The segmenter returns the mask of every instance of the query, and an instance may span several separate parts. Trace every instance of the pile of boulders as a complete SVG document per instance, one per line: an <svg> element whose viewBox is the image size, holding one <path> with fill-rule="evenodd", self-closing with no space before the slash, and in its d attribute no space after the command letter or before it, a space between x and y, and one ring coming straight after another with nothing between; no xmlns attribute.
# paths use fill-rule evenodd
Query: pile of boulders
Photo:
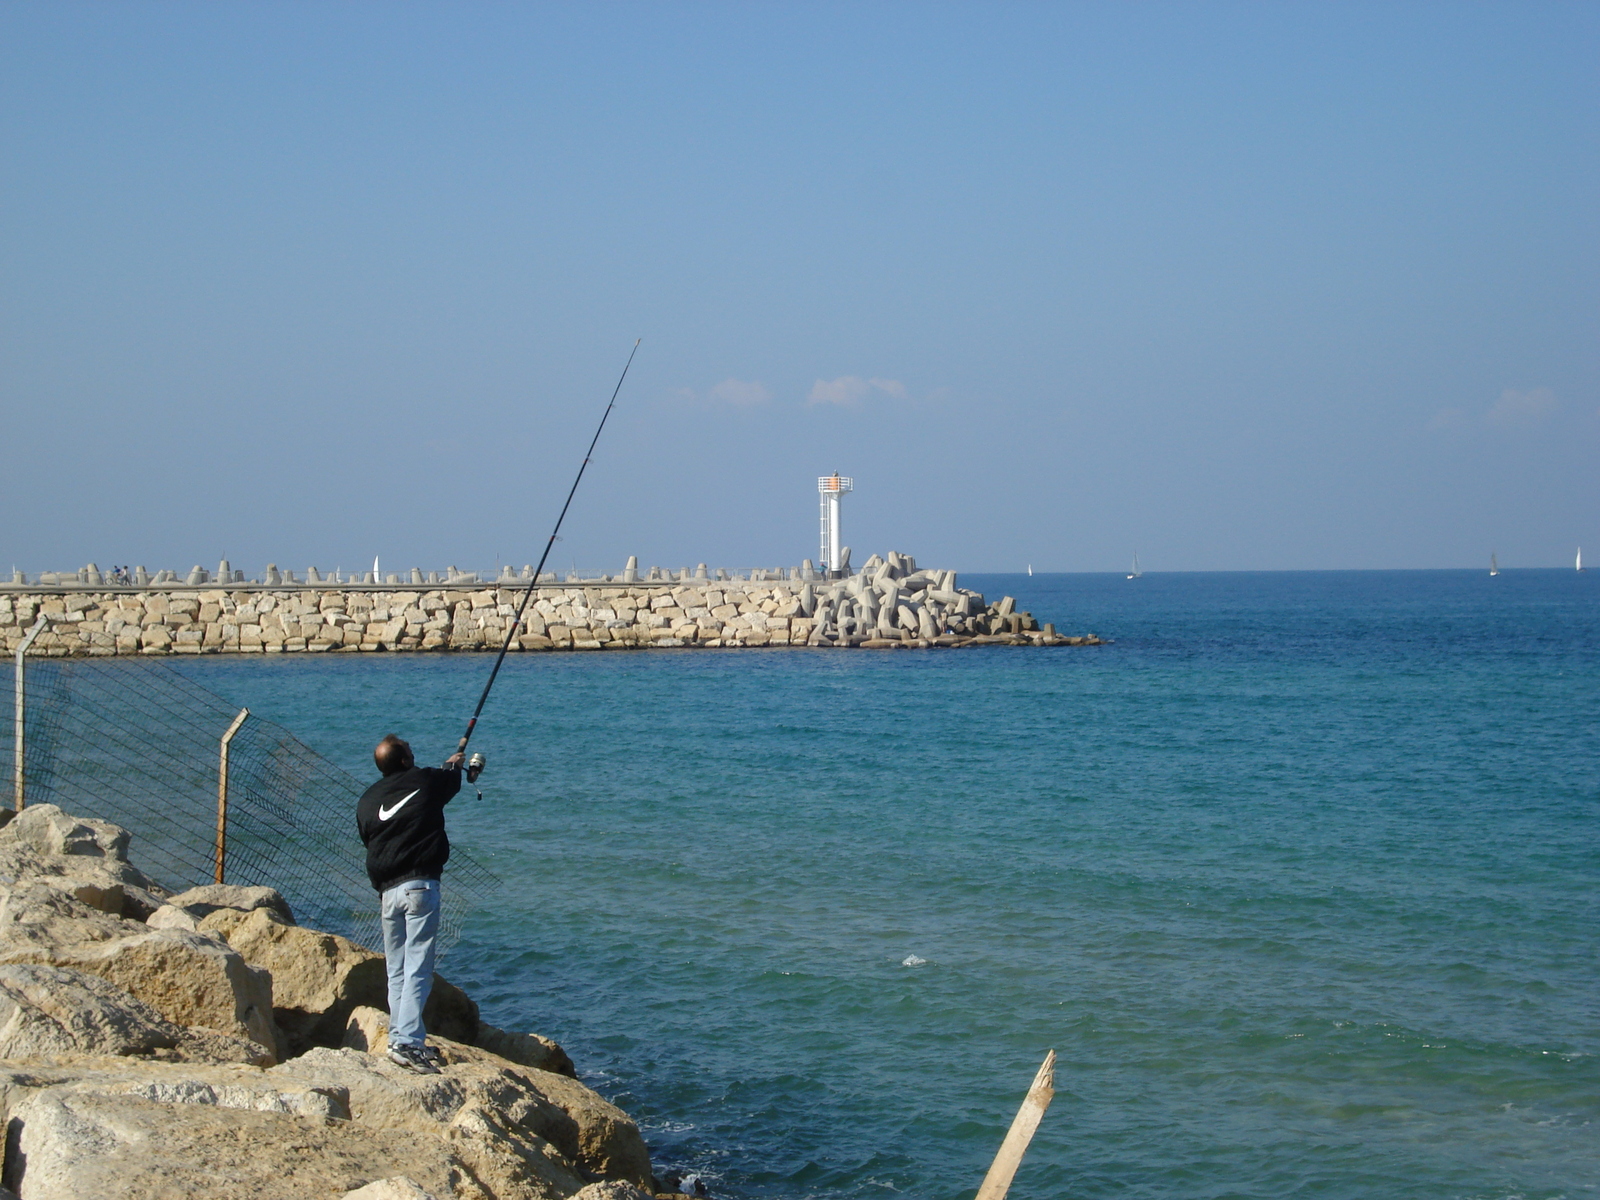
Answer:
<svg viewBox="0 0 1600 1200"><path fill-rule="evenodd" d="M424 1021L446 1061L439 1076L416 1075L388 1062L386 1050L386 980L382 956L344 938L299 926L285 898L271 888L210 885L173 895L128 862L129 832L107 822L69 816L51 804L0 811L0 1102L7 1128L1 1192L32 1200L140 1198L434 1200L640 1200L661 1195L637 1124L578 1080L571 1061L558 1045L536 1034L501 1031L481 1021L475 1003L458 988L437 977Z"/></svg>
<svg viewBox="0 0 1600 1200"><path fill-rule="evenodd" d="M989 603L981 593L957 586L955 571L919 570L912 556L891 552L885 559L875 555L856 573L834 581L747 579L715 580L700 574L673 580L540 586L518 620L523 593L512 586L383 591L327 589L0 593L0 644L14 653L39 615L49 618L29 652L37 656L311 652L497 650L507 642L516 651L685 647L821 646L883 648L1000 644L1048 646L1101 644L1093 635L1066 637L1017 609L1011 596Z"/></svg>

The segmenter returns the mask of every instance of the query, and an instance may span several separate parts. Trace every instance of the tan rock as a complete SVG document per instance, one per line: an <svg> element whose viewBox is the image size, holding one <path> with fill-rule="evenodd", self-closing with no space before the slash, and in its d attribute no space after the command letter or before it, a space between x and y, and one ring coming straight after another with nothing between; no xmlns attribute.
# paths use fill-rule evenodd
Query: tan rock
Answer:
<svg viewBox="0 0 1600 1200"><path fill-rule="evenodd" d="M213 937L176 929L147 930L142 933L105 940L49 944L8 942L0 951L0 962L40 962L100 976L155 1008L170 1020L184 1026L201 1027L257 1043L273 1055L281 1057L280 1036L272 1019L272 977L250 965L226 943Z"/></svg>
<svg viewBox="0 0 1600 1200"><path fill-rule="evenodd" d="M346 1048L379 1055L387 1051L388 1013L371 1006L358 1006L352 1011L339 1047Z"/></svg>
<svg viewBox="0 0 1600 1200"><path fill-rule="evenodd" d="M150 1006L98 976L41 964L0 964L0 1060L74 1054L105 1055L145 1054L158 1049L174 1049L182 1039L182 1030Z"/></svg>
<svg viewBox="0 0 1600 1200"><path fill-rule="evenodd" d="M576 1074L574 1064L562 1047L552 1040L535 1033L508 1032L486 1024L481 1024L475 1046L511 1062L574 1078Z"/></svg>
<svg viewBox="0 0 1600 1200"><path fill-rule="evenodd" d="M107 941L139 933L142 927L137 923L109 914L78 899L65 888L53 885L60 879L23 878L11 886L0 886L0 961L41 961L39 956L63 945ZM5 855L15 864L17 855Z"/></svg>
<svg viewBox="0 0 1600 1200"><path fill-rule="evenodd" d="M25 841L0 842L0 878L9 875L13 880L48 883L98 911L141 921L163 903L164 890L128 862L111 858L72 854L41 854Z"/></svg>
<svg viewBox="0 0 1600 1200"><path fill-rule="evenodd" d="M594 1176L625 1179L647 1187L652 1181L648 1150L634 1120L571 1076L512 1063L489 1050L435 1037L429 1039L443 1054L446 1064L440 1077L418 1077L388 1066L386 1059L372 1057L386 1049L387 1017L372 1009L357 1009L352 1016L346 1046L366 1045L370 1052L343 1051L362 1066L344 1071L375 1071L411 1092L406 1098L372 1093L372 1087L386 1092L388 1085L362 1084L363 1074L334 1074L327 1068L332 1052L317 1050L274 1069L274 1073L295 1074L303 1063L321 1078L331 1079L350 1089L352 1112L358 1117L370 1105L374 1119L418 1129L423 1116L434 1123L449 1116L449 1096L461 1095L460 1104L468 1104L467 1093L418 1086L417 1080L439 1079L463 1084L486 1079L521 1081L511 1089L524 1088L561 1113L560 1120L536 1106L518 1110L530 1129Z"/></svg>
<svg viewBox="0 0 1600 1200"><path fill-rule="evenodd" d="M186 909L198 920L219 909L226 908L247 911L264 908L274 911L289 924L294 924L294 917L286 900L277 890L269 887L211 884L192 888L170 898L167 903L175 907Z"/></svg>
<svg viewBox="0 0 1600 1200"><path fill-rule="evenodd" d="M78 1093L50 1089L24 1098L11 1112L14 1153L7 1154L7 1183L32 1200L80 1200L115 1197L125 1200L293 1200L340 1195L370 1180L403 1174L438 1195L486 1196L482 1189L473 1188L458 1160L439 1141L398 1139L355 1123L194 1103L175 1121L173 1106L133 1095Z"/></svg>
<svg viewBox="0 0 1600 1200"><path fill-rule="evenodd" d="M193 932L198 930L199 922L193 914L184 909L169 905L162 905L146 918L147 927L153 929L179 929Z"/></svg>
<svg viewBox="0 0 1600 1200"><path fill-rule="evenodd" d="M403 1175L377 1181L346 1193L340 1200L437 1200L439 1199L408 1177Z"/></svg>
<svg viewBox="0 0 1600 1200"><path fill-rule="evenodd" d="M475 1048L511 1063L576 1078L576 1072L571 1059L558 1043L535 1033L512 1033L481 1023ZM375 1008L362 1006L352 1011L341 1043L342 1047L382 1054L387 1048L388 1014Z"/></svg>
<svg viewBox="0 0 1600 1200"><path fill-rule="evenodd" d="M604 1181L587 1185L574 1195L570 1200L655 1200L653 1194L631 1184L617 1181Z"/></svg>
<svg viewBox="0 0 1600 1200"><path fill-rule="evenodd" d="M108 822L69 816L54 804L38 804L26 808L0 830L0 844L21 843L44 855L66 855L105 858L126 862L130 834L128 830Z"/></svg>
<svg viewBox="0 0 1600 1200"><path fill-rule="evenodd" d="M529 1078L543 1096L566 1112L576 1129L576 1149L573 1155L580 1164L595 1174L608 1178L621 1179L647 1187L651 1185L652 1179L648 1150L636 1123L624 1112L575 1079L534 1068L519 1068L518 1072Z"/></svg>
<svg viewBox="0 0 1600 1200"><path fill-rule="evenodd" d="M570 1163L549 1141L523 1131L500 1101L464 1106L446 1130L446 1142L456 1159L488 1196L510 1200L523 1197L554 1200L580 1191L583 1180Z"/></svg>
<svg viewBox="0 0 1600 1200"><path fill-rule="evenodd" d="M285 923L275 909L262 907L243 914L234 909L217 909L200 921L199 931L221 937L250 965L270 973L273 1018L285 1037L289 1055L298 1055L313 1046L338 1046L352 1010L361 1005L387 1007L387 981L383 957L342 937Z"/></svg>
<svg viewBox="0 0 1600 1200"><path fill-rule="evenodd" d="M258 1066L234 1063L225 1065L182 1063L141 1058L81 1058L47 1060L28 1072L18 1072L0 1081L0 1087L13 1104L25 1091L51 1088L60 1093L132 1096L169 1105L199 1105L345 1120L350 1120L348 1097L340 1087L273 1078Z"/></svg>
<svg viewBox="0 0 1600 1200"><path fill-rule="evenodd" d="M350 1050L315 1049L268 1072L269 1076L286 1083L318 1082L321 1086L342 1089L349 1098L351 1119L358 1124L410 1135L445 1137L454 1153L491 1195L564 1197L580 1189L583 1181L572 1154L580 1147L576 1127L566 1111L545 1098L526 1072L480 1053L480 1061L463 1061L460 1052L472 1053L470 1048L445 1043L446 1063L439 1075L420 1076L388 1062L386 1058Z"/></svg>

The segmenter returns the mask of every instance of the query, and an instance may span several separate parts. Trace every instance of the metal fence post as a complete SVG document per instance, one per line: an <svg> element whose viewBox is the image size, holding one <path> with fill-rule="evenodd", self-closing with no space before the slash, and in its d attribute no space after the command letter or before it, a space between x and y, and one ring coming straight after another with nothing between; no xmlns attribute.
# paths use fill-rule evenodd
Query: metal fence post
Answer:
<svg viewBox="0 0 1600 1200"><path fill-rule="evenodd" d="M220 747L215 864L215 883L221 884L225 883L226 832L229 776L229 749L231 741L249 715L248 707L240 710L222 737Z"/></svg>
<svg viewBox="0 0 1600 1200"><path fill-rule="evenodd" d="M15 654L14 715L14 810L19 813L24 809L25 802L25 655L37 636L43 631L49 619L47 614L41 613L20 644Z"/></svg>

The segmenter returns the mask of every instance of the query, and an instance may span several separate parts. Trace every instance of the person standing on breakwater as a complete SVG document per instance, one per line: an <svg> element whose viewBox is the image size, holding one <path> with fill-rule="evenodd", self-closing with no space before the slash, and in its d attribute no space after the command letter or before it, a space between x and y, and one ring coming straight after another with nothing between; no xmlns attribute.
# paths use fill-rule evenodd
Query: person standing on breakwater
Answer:
<svg viewBox="0 0 1600 1200"><path fill-rule="evenodd" d="M396 1064L421 1074L438 1074L439 1053L427 1045L423 1014L434 976L435 944L440 914L440 878L450 853L443 808L460 791L463 756L457 752L441 768L417 768L409 743L389 733L375 747L374 760L382 778L367 789L356 805L357 828L367 851L367 872L381 899L381 919L387 972L389 1005L388 1057Z"/></svg>

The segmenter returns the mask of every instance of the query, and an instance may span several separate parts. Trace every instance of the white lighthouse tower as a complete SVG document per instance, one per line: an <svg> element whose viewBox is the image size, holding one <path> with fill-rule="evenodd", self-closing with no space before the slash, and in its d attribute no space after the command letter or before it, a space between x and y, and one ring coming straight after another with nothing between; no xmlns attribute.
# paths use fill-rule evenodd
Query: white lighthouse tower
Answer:
<svg viewBox="0 0 1600 1200"><path fill-rule="evenodd" d="M820 562L830 576L837 576L843 565L841 555L842 549L840 531L840 508L842 496L853 490L853 479L835 473L819 478L821 539Z"/></svg>

